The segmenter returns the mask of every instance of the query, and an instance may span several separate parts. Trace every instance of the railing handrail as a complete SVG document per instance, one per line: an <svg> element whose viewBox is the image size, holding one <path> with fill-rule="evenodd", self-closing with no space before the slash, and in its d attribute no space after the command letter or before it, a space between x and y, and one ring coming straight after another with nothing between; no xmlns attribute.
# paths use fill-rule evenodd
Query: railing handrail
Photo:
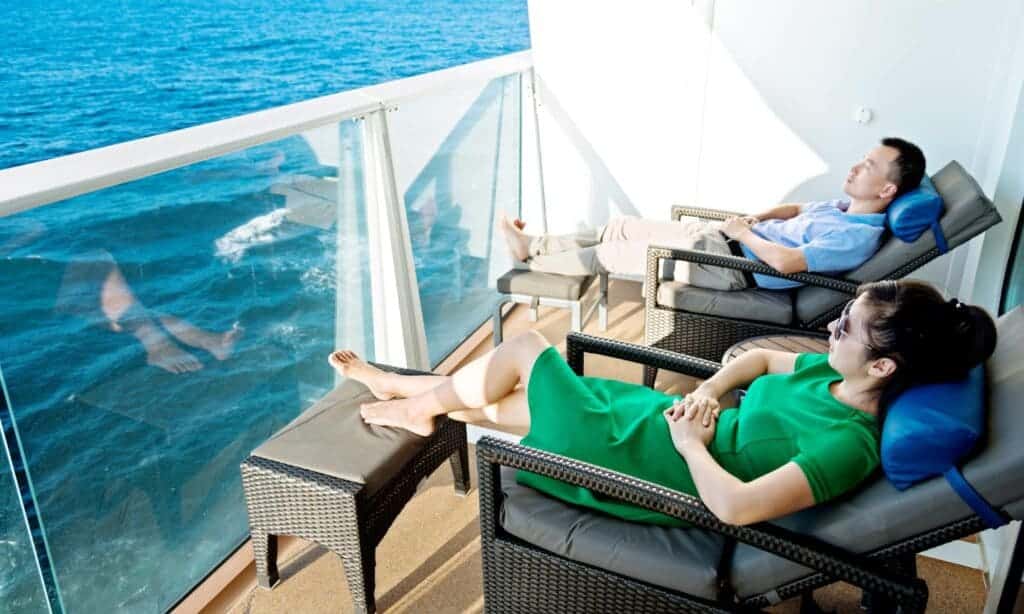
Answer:
<svg viewBox="0 0 1024 614"><path fill-rule="evenodd" d="M406 100L477 79L494 78L523 71L532 67L532 53L528 50L441 70L316 98L191 127L15 167L0 171L0 217L62 200L282 138L320 126L361 116L379 109L397 105Z"/></svg>

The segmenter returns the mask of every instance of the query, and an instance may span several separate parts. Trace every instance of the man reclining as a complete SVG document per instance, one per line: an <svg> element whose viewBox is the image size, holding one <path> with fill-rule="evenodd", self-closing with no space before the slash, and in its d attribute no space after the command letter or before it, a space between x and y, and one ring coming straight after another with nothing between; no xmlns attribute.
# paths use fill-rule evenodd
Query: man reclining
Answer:
<svg viewBox="0 0 1024 614"><path fill-rule="evenodd" d="M650 221L634 217L615 217L605 226L569 235L527 235L521 221L504 219L500 222L513 258L531 270L568 275L615 274L642 275L645 271L647 246L652 245L739 256L762 262L783 273L814 272L833 274L856 268L876 252L885 229L885 210L895 198L918 187L925 171L925 158L918 146L899 138L885 138L852 167L842 188L848 198L799 204L783 204L755 216L732 217L721 223L696 220ZM798 282L765 275L752 275L723 267L676 261L674 279L694 286L722 290L739 290L753 286L770 289L798 287Z"/></svg>

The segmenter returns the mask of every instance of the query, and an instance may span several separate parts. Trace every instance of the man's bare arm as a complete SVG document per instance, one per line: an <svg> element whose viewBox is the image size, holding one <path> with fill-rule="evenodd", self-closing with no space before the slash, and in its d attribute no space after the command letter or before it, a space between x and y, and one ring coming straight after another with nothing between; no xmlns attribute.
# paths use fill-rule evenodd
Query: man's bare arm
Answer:
<svg viewBox="0 0 1024 614"><path fill-rule="evenodd" d="M808 271L808 267L806 259L801 249L787 247L764 239L749 230L735 238L751 250L761 261L782 273L788 274Z"/></svg>
<svg viewBox="0 0 1024 614"><path fill-rule="evenodd" d="M763 239L752 231L753 224L744 218L730 217L723 223L721 230L726 236L741 243L754 253L756 257L769 266L783 273L788 274L807 271L809 266L801 249L788 247Z"/></svg>
<svg viewBox="0 0 1024 614"><path fill-rule="evenodd" d="M790 219L800 214L801 204L795 203L781 204L773 208L758 214L754 216L760 221L771 219Z"/></svg>

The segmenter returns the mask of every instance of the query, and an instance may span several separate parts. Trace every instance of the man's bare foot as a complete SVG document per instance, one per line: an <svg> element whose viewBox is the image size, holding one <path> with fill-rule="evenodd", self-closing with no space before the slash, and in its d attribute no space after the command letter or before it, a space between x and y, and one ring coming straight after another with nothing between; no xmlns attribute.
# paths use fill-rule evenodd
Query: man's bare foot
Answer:
<svg viewBox="0 0 1024 614"><path fill-rule="evenodd" d="M198 371L203 368L202 363L193 355L183 350L171 341L165 337L158 337L143 342L147 355L147 364L158 367L175 374Z"/></svg>
<svg viewBox="0 0 1024 614"><path fill-rule="evenodd" d="M338 350L330 354L328 358L329 364L345 377L351 378L367 386L377 399L384 400L390 400L395 396L387 387L387 373L367 363L358 357L354 352L347 350Z"/></svg>
<svg viewBox="0 0 1024 614"><path fill-rule="evenodd" d="M362 418L367 423L401 428L421 436L430 436L434 431L434 417L423 418L417 415L416 408L417 401L413 399L395 399L397 400L383 401L363 404L360 411Z"/></svg>
<svg viewBox="0 0 1024 614"><path fill-rule="evenodd" d="M503 214L500 220L500 226L513 259L519 262L523 262L529 257L529 246L531 237L521 230L526 225L520 220L510 220L507 216Z"/></svg>

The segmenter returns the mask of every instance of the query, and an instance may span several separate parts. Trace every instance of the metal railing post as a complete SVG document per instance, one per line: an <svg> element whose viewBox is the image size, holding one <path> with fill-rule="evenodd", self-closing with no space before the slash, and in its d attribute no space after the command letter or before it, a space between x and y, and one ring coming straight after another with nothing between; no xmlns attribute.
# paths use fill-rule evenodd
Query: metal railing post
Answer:
<svg viewBox="0 0 1024 614"><path fill-rule="evenodd" d="M397 189L386 115L389 109L383 107L368 115L364 125L364 171L366 175L369 242L370 247L375 353L376 360L400 366L427 370L431 368L410 237L404 206Z"/></svg>

